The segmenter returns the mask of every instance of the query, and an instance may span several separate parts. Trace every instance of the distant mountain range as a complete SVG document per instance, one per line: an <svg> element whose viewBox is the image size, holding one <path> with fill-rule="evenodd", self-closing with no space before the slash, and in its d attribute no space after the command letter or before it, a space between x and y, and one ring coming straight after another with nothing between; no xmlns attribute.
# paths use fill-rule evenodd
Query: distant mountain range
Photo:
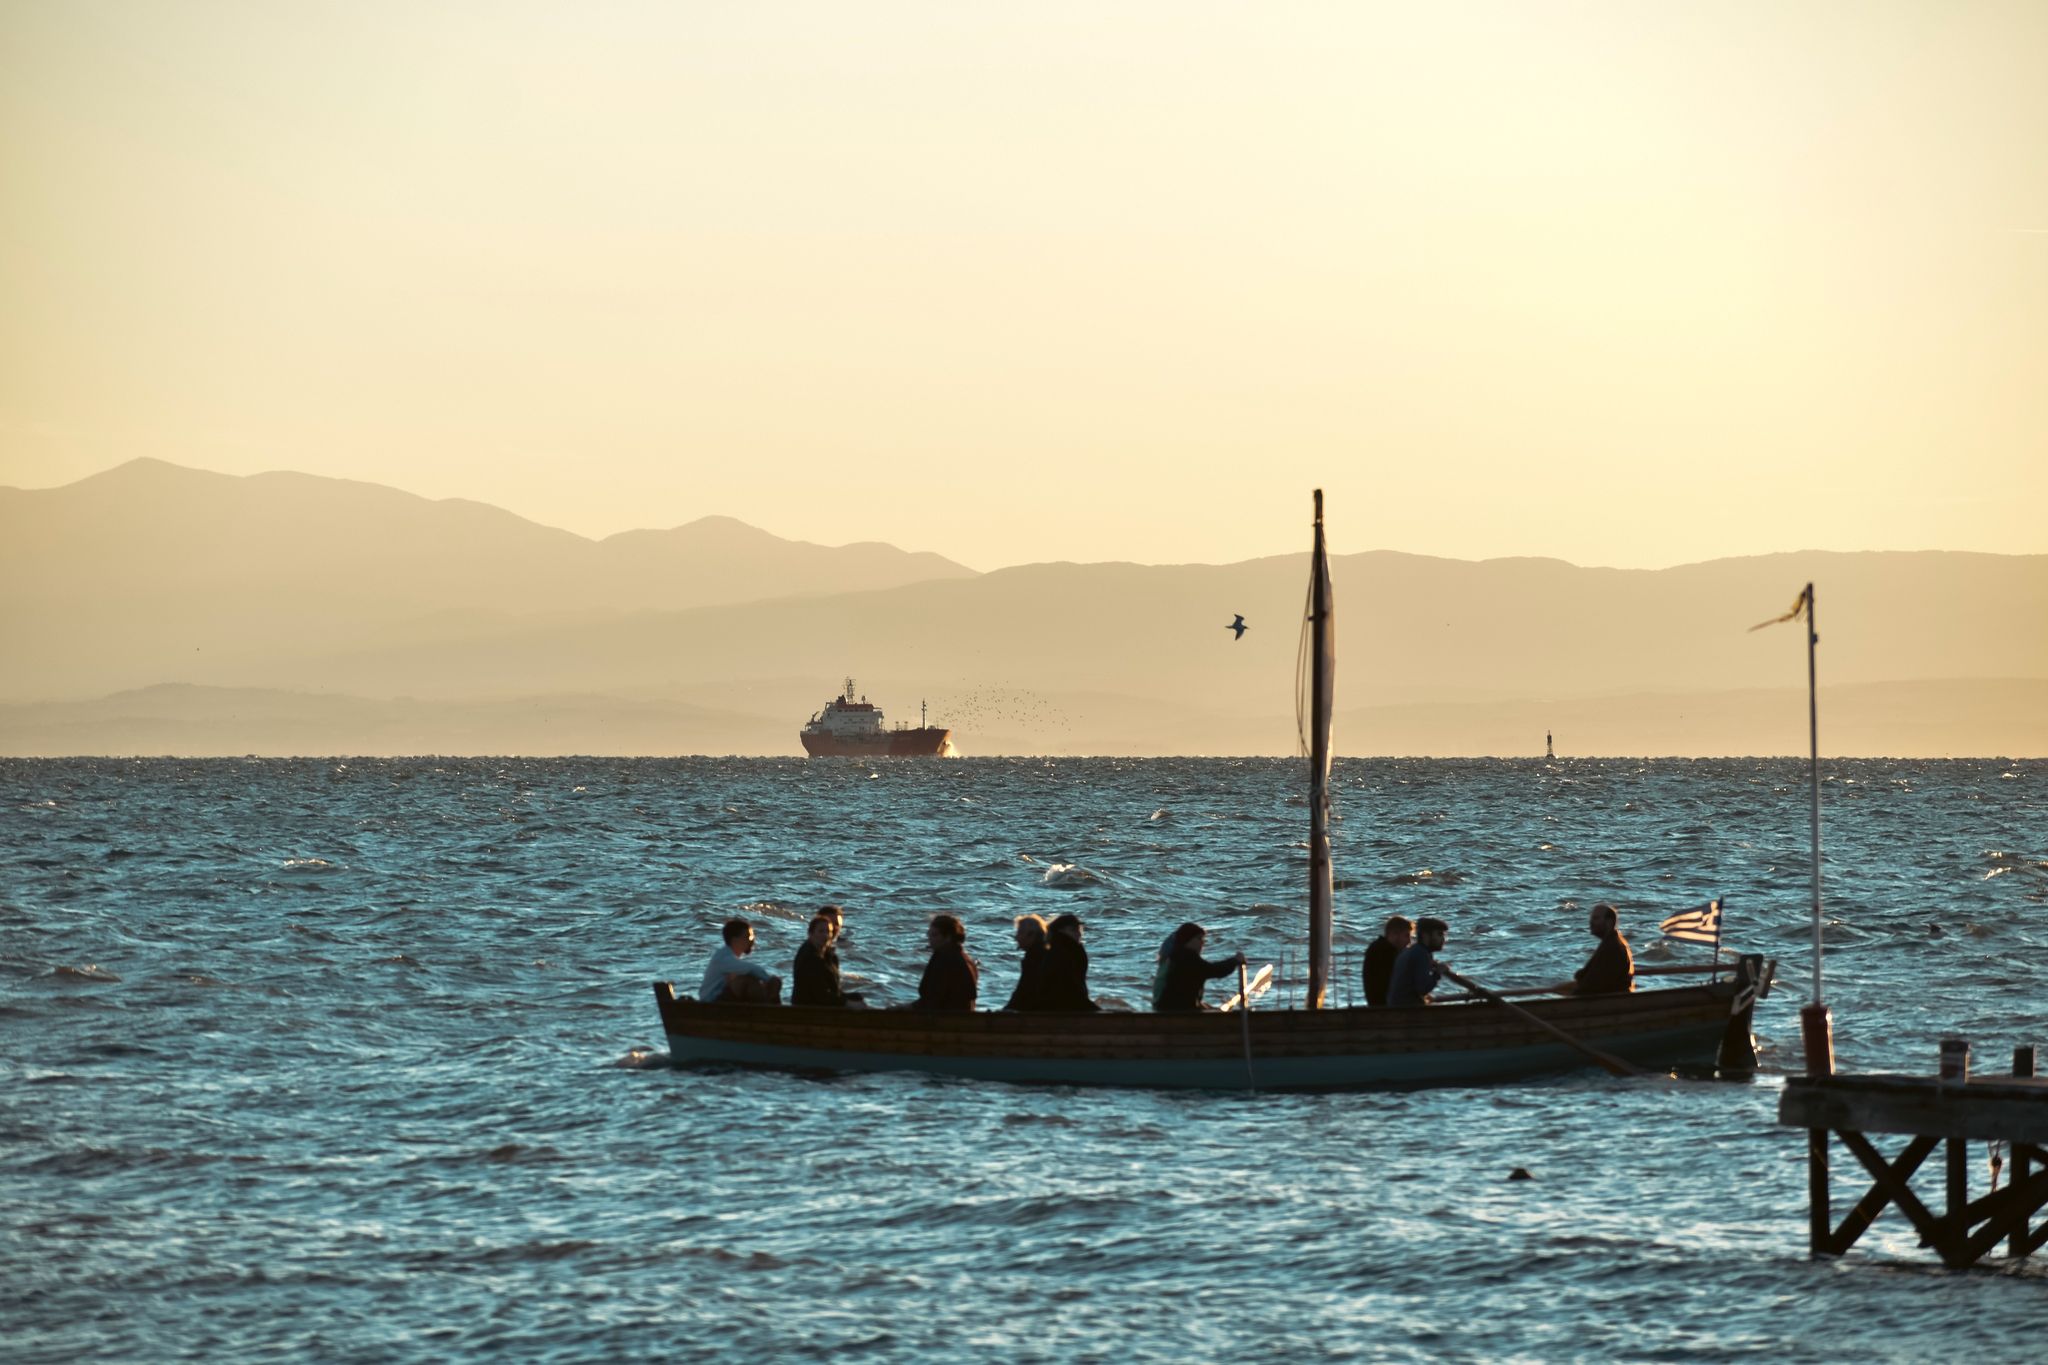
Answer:
<svg viewBox="0 0 2048 1365"><path fill-rule="evenodd" d="M907 583L973 576L973 571L934 554L908 553L876 542L833 547L784 540L729 518L708 517L664 531L633 531L594 541L467 500L434 501L372 484L290 473L234 477L143 458L65 487L43 490L0 489L0 615L12 645L0 670L0 699L60 697L190 678L197 668L237 661L256 668L279 656L316 657L331 651L454 639L547 621L584 622L650 611L892 587Z"/></svg>
<svg viewBox="0 0 2048 1365"><path fill-rule="evenodd" d="M979 574L945 559L871 543L833 548L789 542L723 517L592 541L471 502L432 502L386 488L288 473L235 478L141 460L60 490L0 490L0 753L798 752L796 728L851 672L894 720L915 720L921 699L968 753L1286 753L1293 747L1292 683L1306 556L1281 556L1228 565L1038 564ZM2048 754L2048 557L1927 552L1799 553L1724 560L1654 571L1580 568L1554 560L1453 561L1374 550L1334 560L1340 646L1338 751L1345 753L1539 753L1548 727L1565 753L1786 753L1804 749L1804 662L1798 628L1746 629L1783 611L1806 580L1818 583L1826 753ZM1238 642L1224 626L1240 611L1253 628Z"/></svg>

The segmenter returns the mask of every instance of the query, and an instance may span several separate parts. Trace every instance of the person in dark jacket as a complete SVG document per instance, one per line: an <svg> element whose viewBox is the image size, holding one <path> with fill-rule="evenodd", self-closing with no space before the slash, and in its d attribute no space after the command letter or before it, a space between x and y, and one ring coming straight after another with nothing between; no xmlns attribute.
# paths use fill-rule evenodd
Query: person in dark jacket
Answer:
<svg viewBox="0 0 2048 1365"><path fill-rule="evenodd" d="M1600 903L1591 908L1588 929L1600 941L1585 966L1575 973L1573 993L1581 995L1629 992L1633 990L1633 966L1630 948L1618 928L1618 912L1612 904Z"/></svg>
<svg viewBox="0 0 2048 1365"><path fill-rule="evenodd" d="M1433 1005L1432 995L1442 978L1444 966L1436 962L1435 955L1445 944L1448 926L1439 919L1424 917L1417 920L1414 927L1414 941L1397 957L1389 986L1388 1005L1395 1008Z"/></svg>
<svg viewBox="0 0 2048 1365"><path fill-rule="evenodd" d="M928 930L929 960L922 976L914 1008L926 1010L972 1011L977 1004L979 964L964 951L965 927L958 918L950 914L940 914L933 917Z"/></svg>
<svg viewBox="0 0 2048 1365"><path fill-rule="evenodd" d="M1394 965L1400 953L1408 947L1412 939L1412 925L1406 917L1395 915L1387 921L1382 934L1365 951L1363 967L1363 986L1368 1007L1383 1007L1387 1006Z"/></svg>
<svg viewBox="0 0 2048 1365"><path fill-rule="evenodd" d="M1078 916L1069 913L1058 916L1051 924L1048 936L1049 955L1045 979L1045 1009L1070 1012L1093 1011L1099 1008L1090 998L1087 985L1088 955L1082 941L1085 926Z"/></svg>
<svg viewBox="0 0 2048 1365"><path fill-rule="evenodd" d="M1027 1011L1045 1009L1046 973L1051 954L1047 942L1047 928L1044 920L1035 913L1017 917L1015 924L1016 943L1022 955L1017 985L1004 1009L1014 1011Z"/></svg>
<svg viewBox="0 0 2048 1365"><path fill-rule="evenodd" d="M1201 956L1206 939L1206 929L1190 921L1175 931L1173 952L1169 958L1157 1009L1163 1012L1197 1011L1203 1008L1201 998L1206 982L1229 974L1244 964L1242 952L1211 963Z"/></svg>
<svg viewBox="0 0 2048 1365"><path fill-rule="evenodd" d="M810 920L806 940L799 947L794 959L792 1005L843 1007L849 1003L841 986L839 960L834 943L835 936L832 918L822 912Z"/></svg>
<svg viewBox="0 0 2048 1365"><path fill-rule="evenodd" d="M844 908L837 904L827 904L820 907L816 913L827 918L831 923L832 932L835 948L838 940L844 933Z"/></svg>

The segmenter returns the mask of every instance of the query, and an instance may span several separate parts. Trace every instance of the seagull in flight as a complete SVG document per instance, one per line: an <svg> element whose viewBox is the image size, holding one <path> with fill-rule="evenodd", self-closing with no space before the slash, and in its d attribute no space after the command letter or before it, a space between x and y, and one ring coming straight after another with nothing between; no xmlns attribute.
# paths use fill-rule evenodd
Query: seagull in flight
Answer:
<svg viewBox="0 0 2048 1365"><path fill-rule="evenodd" d="M1241 614L1236 614L1233 621L1224 628L1234 631L1234 639L1241 640L1242 636L1248 628Z"/></svg>

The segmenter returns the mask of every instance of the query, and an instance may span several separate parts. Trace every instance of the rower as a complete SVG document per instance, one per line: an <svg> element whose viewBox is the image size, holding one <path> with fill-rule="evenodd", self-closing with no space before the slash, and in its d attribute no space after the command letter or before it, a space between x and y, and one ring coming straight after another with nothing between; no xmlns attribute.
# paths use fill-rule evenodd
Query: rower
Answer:
<svg viewBox="0 0 2048 1365"><path fill-rule="evenodd" d="M1575 975L1571 992L1582 995L1624 993L1634 990L1632 956L1627 941L1618 928L1618 913L1614 905L1604 902L1593 905L1589 915L1588 929L1600 942L1585 965Z"/></svg>
<svg viewBox="0 0 2048 1365"><path fill-rule="evenodd" d="M1087 983L1089 960L1083 941L1085 926L1077 915L1068 912L1054 919L1048 929L1043 1008L1056 1011L1093 1011L1099 1008L1090 998Z"/></svg>
<svg viewBox="0 0 2048 1365"><path fill-rule="evenodd" d="M1425 1006L1433 1003L1432 995L1448 966L1436 962L1434 954L1443 948L1447 935L1447 924L1439 919L1425 917L1417 920L1414 927L1414 940L1396 959L1389 987L1388 1004L1393 1007Z"/></svg>
<svg viewBox="0 0 2048 1365"><path fill-rule="evenodd" d="M798 947L793 964L791 1001L793 1005L842 1007L851 1003L841 987L838 955L833 945L835 935L832 917L820 912L810 920L805 941Z"/></svg>
<svg viewBox="0 0 2048 1365"><path fill-rule="evenodd" d="M1412 942L1413 926L1407 918L1396 915L1389 918L1380 937L1376 938L1366 951L1363 966L1363 986L1368 1005L1372 1007L1387 1006L1390 986L1395 964L1400 954Z"/></svg>
<svg viewBox="0 0 2048 1365"><path fill-rule="evenodd" d="M1045 979L1050 950L1047 944L1047 927L1043 918L1035 913L1018 916L1014 923L1016 944L1022 955L1018 982L1004 1009L1014 1011L1045 1009Z"/></svg>
<svg viewBox="0 0 2048 1365"><path fill-rule="evenodd" d="M974 1011L978 993L979 964L964 950L966 931L961 921L951 913L932 916L927 935L930 958L920 981L919 994L912 1008L923 1010L950 1011Z"/></svg>
<svg viewBox="0 0 2048 1365"><path fill-rule="evenodd" d="M1166 964L1163 981L1156 1008L1163 1012L1198 1011L1202 1009L1201 998L1206 982L1236 971L1244 962L1244 954L1240 952L1227 959L1208 961L1201 956L1207 931L1198 924L1190 922L1181 925L1173 935L1173 951Z"/></svg>
<svg viewBox="0 0 2048 1365"><path fill-rule="evenodd" d="M744 917L734 917L726 921L722 929L723 945L712 955L700 987L699 1000L706 1004L720 1001L761 1004L780 1004L781 979L760 962L747 960L755 945L754 929Z"/></svg>

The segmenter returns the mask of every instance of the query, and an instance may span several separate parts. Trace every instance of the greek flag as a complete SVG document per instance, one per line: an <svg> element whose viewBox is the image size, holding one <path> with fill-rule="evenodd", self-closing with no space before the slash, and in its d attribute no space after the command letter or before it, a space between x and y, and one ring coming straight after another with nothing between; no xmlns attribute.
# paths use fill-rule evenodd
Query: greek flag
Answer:
<svg viewBox="0 0 2048 1365"><path fill-rule="evenodd" d="M1717 898L1698 908L1678 913L1663 920L1659 928L1664 937L1681 941L1718 946L1721 934L1723 904L1722 899Z"/></svg>

